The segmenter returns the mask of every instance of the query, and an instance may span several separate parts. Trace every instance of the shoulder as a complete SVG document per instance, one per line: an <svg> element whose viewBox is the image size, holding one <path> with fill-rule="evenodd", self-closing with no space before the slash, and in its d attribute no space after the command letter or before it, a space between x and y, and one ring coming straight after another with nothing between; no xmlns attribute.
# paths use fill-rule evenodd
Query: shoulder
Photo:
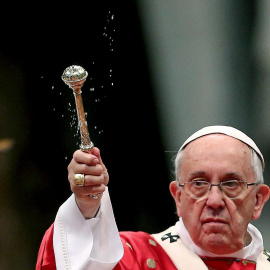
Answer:
<svg viewBox="0 0 270 270"><path fill-rule="evenodd" d="M128 269L146 269L150 268L161 269L176 269L170 258L164 250L156 241L152 236L147 233L141 231L137 232L125 231L127 232L120 232L121 240L125 251L124 256L120 263L121 265L125 265L125 267L129 267ZM120 268L125 269L127 268Z"/></svg>
<svg viewBox="0 0 270 270"><path fill-rule="evenodd" d="M120 236L122 240L123 239L134 241L144 241L152 237L148 234L148 233L140 231L136 232L130 231L124 231L120 232Z"/></svg>
<svg viewBox="0 0 270 270"><path fill-rule="evenodd" d="M126 231L124 232L120 232L120 237L124 248L128 247L129 249L134 251L138 247L141 251L143 246L144 250L149 252L153 250L153 247L157 247L158 244L156 242L148 233L142 232L141 231L137 232Z"/></svg>

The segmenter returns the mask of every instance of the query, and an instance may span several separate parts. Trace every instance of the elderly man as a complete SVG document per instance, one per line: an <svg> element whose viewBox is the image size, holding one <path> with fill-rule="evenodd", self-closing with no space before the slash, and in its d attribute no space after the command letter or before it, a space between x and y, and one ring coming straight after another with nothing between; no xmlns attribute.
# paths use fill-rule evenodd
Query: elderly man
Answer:
<svg viewBox="0 0 270 270"><path fill-rule="evenodd" d="M170 184L170 191L175 201L179 220L175 225L161 233L149 235L143 232L124 232L118 233L114 219L107 188L108 175L97 148L94 148L92 154L87 154L80 151L75 152L74 157L69 166L69 179L73 195L60 207L53 225L49 228L44 237L40 249L36 269L95 269L104 270L114 269L119 270L128 269L132 270L143 269L180 269L193 270L214 269L218 270L229 269L249 269L263 270L270 269L270 256L264 249L262 236L256 227L250 224L250 219L259 219L264 205L269 198L269 187L263 183L264 158L256 145L247 135L234 128L225 126L211 126L202 129L192 135L181 147L175 161L176 180Z"/></svg>

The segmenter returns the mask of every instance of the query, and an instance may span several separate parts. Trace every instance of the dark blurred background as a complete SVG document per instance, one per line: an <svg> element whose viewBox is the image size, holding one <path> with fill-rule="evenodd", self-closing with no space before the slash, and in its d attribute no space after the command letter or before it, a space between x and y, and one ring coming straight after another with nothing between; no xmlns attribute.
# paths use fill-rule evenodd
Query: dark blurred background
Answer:
<svg viewBox="0 0 270 270"><path fill-rule="evenodd" d="M177 1L112 1L79 2L73 5L49 3L22 3L18 5L6 4L1 9L0 70L0 162L1 192L0 269L34 269L39 245L45 231L52 223L59 207L71 193L67 179L67 167L74 151L79 148L80 138L78 132L73 92L60 79L65 68L74 64L84 66L89 75L82 89L83 100L91 138L100 150L110 174L109 189L119 230L141 230L151 232L159 232L177 221L174 204L169 192L168 185L173 178L173 158L181 144L189 135L205 125L220 124L234 126L249 134L258 144L268 162L270 152L269 100L269 20L266 15L270 8L267 1ZM269 222L269 206L258 225L265 238L266 246L269 250L270 237L266 229Z"/></svg>

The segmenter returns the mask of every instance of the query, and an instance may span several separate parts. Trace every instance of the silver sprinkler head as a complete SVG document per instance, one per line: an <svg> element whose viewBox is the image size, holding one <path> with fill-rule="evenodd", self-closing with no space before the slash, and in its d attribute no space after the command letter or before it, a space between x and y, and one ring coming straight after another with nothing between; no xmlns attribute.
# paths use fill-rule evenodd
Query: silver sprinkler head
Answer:
<svg viewBox="0 0 270 270"><path fill-rule="evenodd" d="M85 82L88 75L87 71L83 68L81 66L73 65L64 70L62 77L61 77L64 82L71 88L75 91L76 90L80 90Z"/></svg>

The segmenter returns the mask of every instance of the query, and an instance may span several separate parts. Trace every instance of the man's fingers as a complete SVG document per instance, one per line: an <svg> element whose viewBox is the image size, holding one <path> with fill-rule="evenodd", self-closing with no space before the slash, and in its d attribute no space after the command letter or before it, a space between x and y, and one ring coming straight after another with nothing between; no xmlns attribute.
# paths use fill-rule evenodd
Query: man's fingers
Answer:
<svg viewBox="0 0 270 270"><path fill-rule="evenodd" d="M100 162L98 157L96 155L87 153L80 150L78 150L73 154L73 158L75 162L90 165L95 165L99 163Z"/></svg>
<svg viewBox="0 0 270 270"><path fill-rule="evenodd" d="M98 164L94 166L89 166L85 164L77 164L76 167L75 167L71 170L71 174L73 174L74 175L79 173L87 175L94 175L98 176L103 174L103 167L99 164Z"/></svg>
<svg viewBox="0 0 270 270"><path fill-rule="evenodd" d="M100 150L98 148L94 147L92 151L92 154L96 156L99 160L99 162L102 166L103 168L104 180L104 184L107 185L109 181L109 175L106 167L103 162L100 154Z"/></svg>
<svg viewBox="0 0 270 270"><path fill-rule="evenodd" d="M84 186L96 186L104 184L104 175L102 174L98 176L90 175L85 175L85 181Z"/></svg>
<svg viewBox="0 0 270 270"><path fill-rule="evenodd" d="M100 152L99 148L93 147L91 154L83 152L80 150L78 150L74 153L73 158L68 167L68 177L71 187L75 185L74 180L76 174L84 174L84 186L97 186L102 184L107 185L109 181L109 176L106 168L101 159ZM78 190L74 189L76 190L74 193Z"/></svg>
<svg viewBox="0 0 270 270"><path fill-rule="evenodd" d="M76 194L76 197L81 198L87 197L91 194L99 193L103 193L105 190L105 185L103 184L99 185L89 186L84 186L80 187L75 185L71 185L71 189L74 194Z"/></svg>

